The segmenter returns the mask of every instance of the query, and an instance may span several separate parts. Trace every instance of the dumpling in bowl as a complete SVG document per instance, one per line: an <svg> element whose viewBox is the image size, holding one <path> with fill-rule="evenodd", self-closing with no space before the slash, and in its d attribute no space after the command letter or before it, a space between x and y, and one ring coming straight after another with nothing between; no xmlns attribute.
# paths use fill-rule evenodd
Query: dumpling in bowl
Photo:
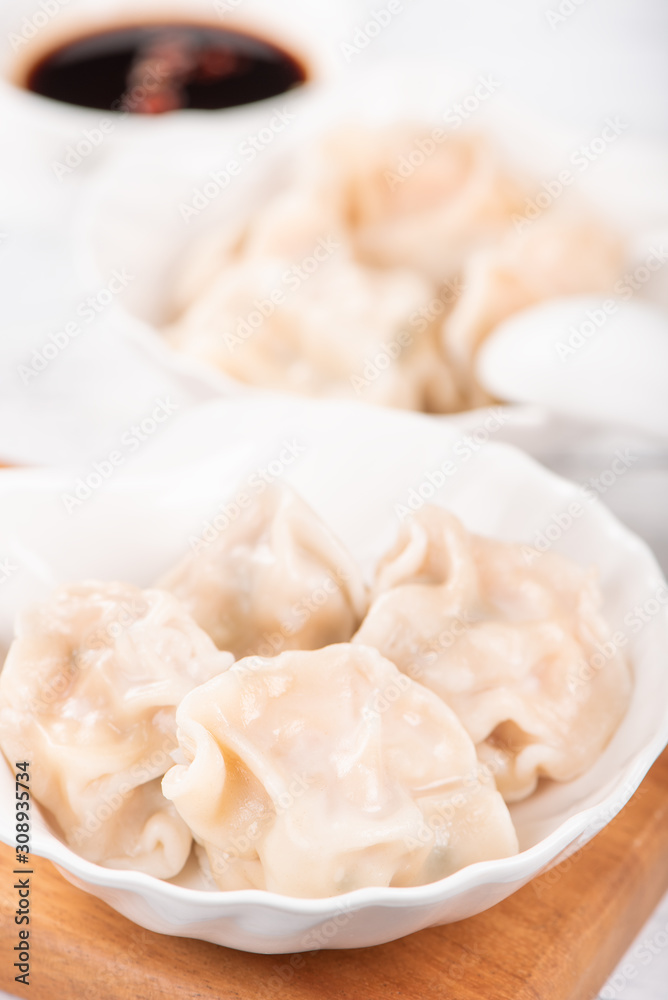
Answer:
<svg viewBox="0 0 668 1000"><path fill-rule="evenodd" d="M560 296L586 293L612 293L613 284L620 271L623 258L623 247L620 239L584 212L561 211L553 207L541 217L524 225L519 231L509 230L502 239L471 254L467 260L462 275L463 292L453 309L443 322L441 333L443 346L454 367L468 406L480 406L491 398L477 383L475 377L475 361L477 350L496 326L511 315L536 303Z"/></svg>
<svg viewBox="0 0 668 1000"><path fill-rule="evenodd" d="M523 203L524 185L512 179L491 142L485 136L442 129L439 137L414 124L396 124L373 129L352 124L335 128L302 149L292 183L277 194L250 222L243 249L247 255L291 254L294 260L306 254L319 237L328 232L349 244L357 259L376 268L408 268L437 284L457 274L471 249L501 235Z"/></svg>
<svg viewBox="0 0 668 1000"><path fill-rule="evenodd" d="M172 345L216 366L244 383L320 396L361 396L368 401L405 408L421 409L437 363L435 344L411 328L410 320L431 297L431 286L416 273L404 268L385 270L364 266L352 258L342 243L326 239L336 248L303 283L288 258L252 258L230 262L202 296L167 333ZM444 392L455 392L443 364ZM380 366L370 378L366 376L378 357ZM421 363L427 349L429 364Z"/></svg>
<svg viewBox="0 0 668 1000"><path fill-rule="evenodd" d="M348 641L360 623L367 607L366 589L355 561L308 505L289 488L272 485L259 495L240 515L158 581L157 586L174 593L220 649L231 650L236 658L252 654L271 655L286 649L315 649L335 642Z"/></svg>
<svg viewBox="0 0 668 1000"><path fill-rule="evenodd" d="M425 507L404 524L395 547L379 565L372 607L353 641L377 648L404 672L437 693L455 712L477 747L479 758L494 770L497 785L508 802L530 795L541 776L567 781L586 771L603 751L626 711L631 691L631 673L625 658L610 641L610 632L599 611L602 600L593 575L556 553L546 553L469 534L453 515L437 507Z"/></svg>
<svg viewBox="0 0 668 1000"><path fill-rule="evenodd" d="M176 748L175 707L192 688L230 667L233 657L219 650L170 594L119 583L92 582L60 588L48 601L18 616L16 635L0 677L0 745L9 762L29 761L33 796L56 823L70 847L86 859L108 867L139 870L161 878L173 877L182 869L193 844L189 829L160 791L160 778L172 764L171 752Z"/></svg>
<svg viewBox="0 0 668 1000"><path fill-rule="evenodd" d="M248 216L247 223L223 227L219 235L194 244L182 266L172 298L173 322L164 331L173 346L212 364L242 382L318 396L361 396L368 402L444 413L462 408L461 390L438 337L440 324L432 321L451 307L463 263L473 248L499 238L521 203L519 186L510 180L489 143L480 136L446 134L438 141L415 127L398 125L370 131L359 127L338 128L303 148L291 182L285 183ZM415 153L422 159L418 170L410 166Z"/></svg>
<svg viewBox="0 0 668 1000"><path fill-rule="evenodd" d="M479 767L473 744L452 711L432 692L410 680L372 648L340 643L317 651L288 651L273 659L250 657L188 695L177 711L179 738L187 763L175 765L163 778L163 789L205 850L211 875L220 889L258 888L297 897L326 897L367 886L413 886L437 880L473 862L509 856L517 852L517 839L509 813L488 771Z"/></svg>
<svg viewBox="0 0 668 1000"><path fill-rule="evenodd" d="M482 134L397 122L372 129L352 124L326 130L275 171L270 185L253 203L193 240L179 266L167 311L172 320L162 330L174 347L205 361L244 383L324 397L360 397L369 402L438 413L461 411L488 402L490 397L476 379L475 359L478 348L497 324L518 310L554 296L610 290L620 272L623 254L620 239L578 205L574 191L529 219L531 183L512 168L491 139Z"/></svg>

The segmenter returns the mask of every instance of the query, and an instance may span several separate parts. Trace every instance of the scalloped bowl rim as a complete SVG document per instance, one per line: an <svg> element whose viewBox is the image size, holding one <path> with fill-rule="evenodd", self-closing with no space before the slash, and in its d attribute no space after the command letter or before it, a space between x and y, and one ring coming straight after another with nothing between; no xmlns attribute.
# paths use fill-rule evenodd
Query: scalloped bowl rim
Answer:
<svg viewBox="0 0 668 1000"><path fill-rule="evenodd" d="M203 890L177 885L140 872L108 868L87 861L76 854L47 829L33 831L31 852L49 860L86 885L137 893L147 898L185 903L201 908L201 919L210 921L244 905L259 905L266 911L326 919L342 912L356 912L370 906L394 908L419 907L442 902L484 885L497 885L522 880L526 882L568 856L607 824L626 804L668 742L668 712L666 708L659 725L645 743L605 785L611 790L600 801L571 815L540 841L511 857L472 864L438 881L414 887L368 887L329 897L310 899L286 896L264 890ZM51 494L67 475L58 469L4 469L0 484L0 498L18 489ZM624 545L658 567L649 547L600 503L596 514ZM127 495L153 488L169 473L130 474L122 480L106 484L110 493ZM540 471L556 492L568 491L574 484L550 471L512 445L494 441L491 448L521 454L524 461ZM9 816L0 816L0 841L13 846L14 838ZM174 934L188 934L187 924L180 925L170 922ZM9 770L9 765L0 757L1 764ZM577 842L584 833L585 840Z"/></svg>

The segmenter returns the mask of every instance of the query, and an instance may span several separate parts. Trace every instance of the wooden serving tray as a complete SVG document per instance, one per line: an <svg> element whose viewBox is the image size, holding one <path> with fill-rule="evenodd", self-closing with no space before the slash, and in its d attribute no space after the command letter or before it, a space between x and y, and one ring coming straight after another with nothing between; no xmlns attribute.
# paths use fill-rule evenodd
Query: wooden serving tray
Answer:
<svg viewBox="0 0 668 1000"><path fill-rule="evenodd" d="M34 1000L203 1000L329 1000L390 1000L396 998L463 1000L591 1000L668 887L668 749L654 766L629 804L594 840L574 856L485 913L461 922L426 930L387 945L351 951L315 952L297 956L251 955L195 940L158 935L139 928L98 900L69 885L48 861L32 858L31 984L28 988L14 982L12 949L17 940L15 924L14 851L0 846L0 988Z"/></svg>

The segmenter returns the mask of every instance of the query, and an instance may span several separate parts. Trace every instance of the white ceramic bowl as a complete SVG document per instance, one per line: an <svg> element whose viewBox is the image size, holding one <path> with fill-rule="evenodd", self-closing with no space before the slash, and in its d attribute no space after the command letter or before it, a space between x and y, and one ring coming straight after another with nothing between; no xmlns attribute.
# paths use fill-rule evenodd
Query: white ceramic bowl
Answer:
<svg viewBox="0 0 668 1000"><path fill-rule="evenodd" d="M121 578L146 586L186 549L188 536L214 515L219 505L233 497L247 475L276 461L286 439L297 446L298 456L280 472L325 519L357 556L366 575L399 526L394 504L406 502L410 489L428 495L426 475L451 459L457 469L428 500L450 508L472 529L508 540L534 542L539 531L557 539L553 547L581 563L598 565L606 616L615 631L625 631L636 675L629 713L596 765L579 779L565 784L545 783L534 796L511 807L522 850L516 857L474 864L436 883L414 888L368 888L334 898L303 901L257 890L224 892L199 889L196 872L187 870L169 883L136 872L106 869L81 859L52 834L35 808L32 835L32 852L51 859L71 882L98 896L139 925L163 933L199 938L250 951L273 953L366 946L388 941L431 925L458 920L490 907L584 844L622 808L668 740L668 621L665 583L651 552L597 501L585 500L580 488L551 474L514 447L493 442L504 411L482 412L477 430L469 420L466 431L455 421L336 402L320 403L268 397L264 399L219 400L171 419L144 448L133 467L122 468L72 514L66 513L61 494L73 490L73 474L40 470L14 470L0 476L0 554L16 567L0 587L0 645L10 642L13 616L19 607L44 595L55 583L84 577ZM0 798L13 802L13 778L4 760L0 766ZM13 844L12 809L0 810L0 839ZM642 604L647 622L638 628L633 609ZM582 514L567 521L569 504L580 503Z"/></svg>
<svg viewBox="0 0 668 1000"><path fill-rule="evenodd" d="M135 414L141 413L157 382L177 394L181 405L251 389L200 361L171 349L158 329L165 322L165 293L197 236L221 225L276 182L279 170L289 170L303 142L349 116L371 125L401 119L432 125L443 120L444 113L475 90L478 70L453 66L450 59L416 69L402 60L378 67L374 54L393 38L398 47L403 32L390 30L362 62L344 63L338 44L352 29L359 0L351 0L325 41L339 69L321 73L318 82L278 98L222 113L165 116L150 122L129 117L72 175L58 181L51 168L71 140L98 120L97 113L44 100L5 82L0 59L0 112L15 138L0 167L0 210L3 232L0 236L3 335L0 345L0 366L13 371L31 359L68 321L80 319L79 307L89 295L105 294L112 272L123 268L135 276L109 307L81 337L36 379L8 378L0 396L0 457L17 462L61 465L88 459L122 433ZM630 236L630 259L640 261L659 233L668 233L667 151L644 144L630 129L583 172L577 172L577 190L604 218ZM591 141L594 131L566 129L517 109L505 84L478 108L468 124L495 137L512 164L535 178L555 177L582 142ZM296 117L198 217L186 225L177 207L238 152L240 142L266 125L274 110L287 104ZM115 10L133 0L73 0L61 11ZM238 14L255 18L260 31L273 0L244 0ZM663 268L641 292L668 303L668 268ZM25 17L21 0L12 0L0 14L0 28ZM308 25L297 13L309 0L290 0L288 21ZM324 22L307 29L322 42ZM139 9L160 0L139 0ZM41 296L29 294L29 288L40 287Z"/></svg>
<svg viewBox="0 0 668 1000"><path fill-rule="evenodd" d="M305 67L310 80L333 80L344 71L337 44L337 36L350 30L358 18L354 0L320 0L317 9L307 0L287 0L279 6L271 0L52 0L27 6L22 0L3 0L0 16L0 32L6 41L0 54L0 109L13 116L13 123L22 136L43 140L43 150L64 155L66 143L77 143L103 119L109 120L110 113L46 99L22 87L29 70L45 55L71 39L119 25L163 20L200 22L249 33L275 43L299 59ZM212 112L193 111L152 117L132 116L116 121L114 129L106 133L104 152L128 144L169 142L174 149L206 130L224 140L232 136L242 137L258 116L258 105L267 102L258 102L235 109Z"/></svg>
<svg viewBox="0 0 668 1000"><path fill-rule="evenodd" d="M183 217L183 209L238 148L233 144L205 146L202 134L198 144L171 149L168 158L147 145L125 149L108 161L88 183L72 220L71 237L80 272L91 287L99 287L116 266L126 266L135 276L119 302L119 312L127 312L135 321L119 327L119 335L134 343L140 330L146 343L153 340L155 359L223 394L250 388L203 361L171 348L160 329L173 318L174 305L170 294L190 256L216 234L253 215L292 174L305 149L339 125L353 121L369 127L410 121L426 129L443 123L445 112L475 90L475 78L458 66L444 68L426 63L417 70L397 66L360 69L349 77L313 85L272 102L289 108L293 120L225 187L213 194L196 216ZM646 144L623 131L601 157L569 171L573 182L564 196L586 207L626 240L626 265L632 270L643 263L653 247L664 246L668 225L668 201L663 180L668 164L668 148ZM587 133L539 119L509 100L501 85L463 122L463 129L489 136L516 176L532 179L529 190L556 177L587 139ZM668 306L668 277L664 266L636 295ZM522 400L550 407L552 400L545 386L531 382ZM491 383L503 364L494 357L488 365ZM516 356L511 344L502 360L512 368ZM517 397L500 392L498 398L514 402Z"/></svg>
<svg viewBox="0 0 668 1000"><path fill-rule="evenodd" d="M519 311L500 323L482 345L476 359L477 378L493 397L521 403L538 399L553 413L584 421L631 427L668 440L668 395L666 391L666 372L668 368L668 307L659 308L651 302L587 295L555 298ZM660 259L654 258L650 262L657 271L661 265Z"/></svg>

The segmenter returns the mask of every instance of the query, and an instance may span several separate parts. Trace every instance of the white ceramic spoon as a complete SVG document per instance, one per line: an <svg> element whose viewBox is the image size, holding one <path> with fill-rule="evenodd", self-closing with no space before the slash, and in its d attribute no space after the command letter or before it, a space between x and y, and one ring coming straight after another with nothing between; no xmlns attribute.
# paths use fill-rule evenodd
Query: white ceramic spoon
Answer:
<svg viewBox="0 0 668 1000"><path fill-rule="evenodd" d="M555 299L521 311L500 324L486 340L477 357L477 375L482 385L496 397L507 401L539 404L557 413L598 423L624 425L668 438L668 312L648 303L590 296L574 296Z"/></svg>

